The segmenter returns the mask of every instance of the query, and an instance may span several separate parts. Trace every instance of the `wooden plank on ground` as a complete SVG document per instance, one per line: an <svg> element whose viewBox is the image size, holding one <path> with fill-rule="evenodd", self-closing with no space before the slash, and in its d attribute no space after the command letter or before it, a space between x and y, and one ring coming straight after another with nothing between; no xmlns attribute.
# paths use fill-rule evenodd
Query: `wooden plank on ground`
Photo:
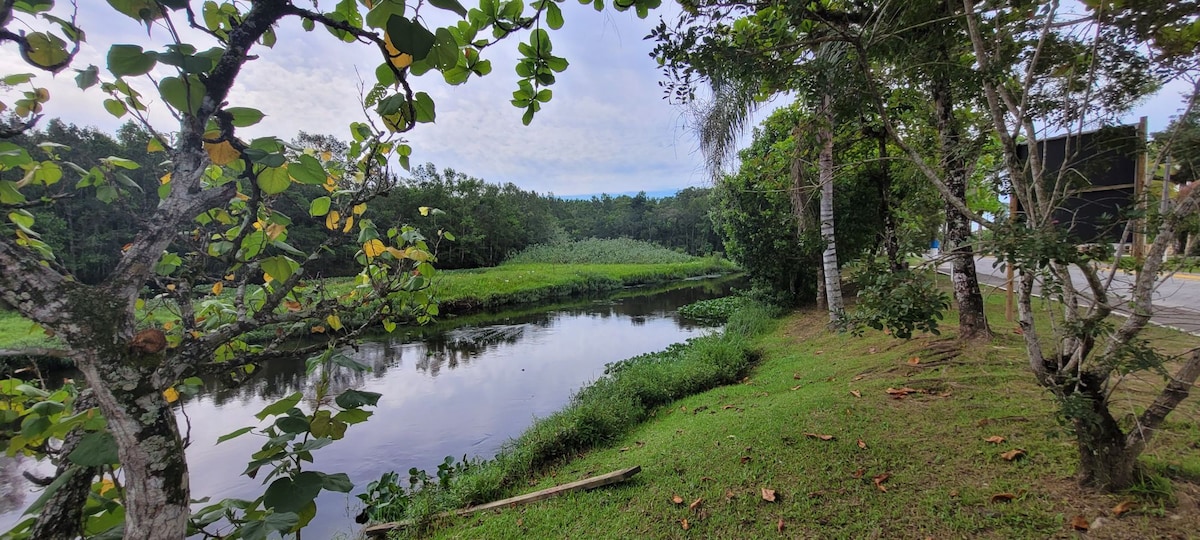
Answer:
<svg viewBox="0 0 1200 540"><path fill-rule="evenodd" d="M438 514L436 517L461 516L483 511L508 507L544 500L557 495L574 491L587 490L625 481L640 472L640 465L629 468L615 471L602 475L592 477L526 494L460 510ZM410 522L406 520L395 522L383 523L368 527L363 531L368 535L381 535L391 530L410 526Z"/></svg>

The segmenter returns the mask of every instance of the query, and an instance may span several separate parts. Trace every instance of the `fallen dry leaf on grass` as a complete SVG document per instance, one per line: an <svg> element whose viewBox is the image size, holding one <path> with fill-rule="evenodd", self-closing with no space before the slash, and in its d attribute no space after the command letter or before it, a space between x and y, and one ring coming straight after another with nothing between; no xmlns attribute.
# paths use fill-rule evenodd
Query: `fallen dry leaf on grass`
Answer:
<svg viewBox="0 0 1200 540"><path fill-rule="evenodd" d="M825 434L809 433L807 432L803 434L808 437L813 438L819 439L823 441L829 441L834 439L834 436Z"/></svg>
<svg viewBox="0 0 1200 540"><path fill-rule="evenodd" d="M856 479L859 479L863 477L865 473L865 469L861 468L859 468L853 473L852 477Z"/></svg>
<svg viewBox="0 0 1200 540"><path fill-rule="evenodd" d="M743 464L747 463L751 461L751 456L742 456L739 461Z"/></svg>
<svg viewBox="0 0 1200 540"><path fill-rule="evenodd" d="M727 489L724 496L727 501L732 499L736 497L736 495L732 490L727 488Z"/></svg>
<svg viewBox="0 0 1200 540"><path fill-rule="evenodd" d="M819 355L823 354L823 350L818 350L814 352L815 355Z"/></svg>
<svg viewBox="0 0 1200 540"><path fill-rule="evenodd" d="M870 347L868 350L868 354L874 354L877 352L877 348L875 347Z"/></svg>
<svg viewBox="0 0 1200 540"><path fill-rule="evenodd" d="M700 481L714 481L714 479L712 477L704 476L700 478Z"/></svg>
<svg viewBox="0 0 1200 540"><path fill-rule="evenodd" d="M1021 449L1012 449L1011 451L1005 452L1001 454L1002 459L1009 461L1013 461L1026 455L1025 451Z"/></svg>
<svg viewBox="0 0 1200 540"><path fill-rule="evenodd" d="M861 394L859 391L855 390L851 390L850 393L852 395L857 398L861 398Z"/></svg>
<svg viewBox="0 0 1200 540"><path fill-rule="evenodd" d="M1111 511L1114 517L1119 517L1123 514L1128 512L1134 508L1135 502L1127 500L1120 503L1114 507L1113 507Z"/></svg>
<svg viewBox="0 0 1200 540"><path fill-rule="evenodd" d="M681 526L683 530L687 530L690 529L690 526L687 519L686 518L681 520Z"/></svg>
<svg viewBox="0 0 1200 540"><path fill-rule="evenodd" d="M797 385L793 387L790 388L790 390L794 391L799 389L804 385L800 384L802 385Z"/></svg>
<svg viewBox="0 0 1200 540"><path fill-rule="evenodd" d="M884 473L873 477L873 483L879 490L883 492L887 492L887 488L882 484L890 478L890 473Z"/></svg>
<svg viewBox="0 0 1200 540"><path fill-rule="evenodd" d="M898 389L890 387L884 391L888 394L894 397L903 397L915 393L919 393L920 391L909 387L905 387Z"/></svg>
<svg viewBox="0 0 1200 540"><path fill-rule="evenodd" d="M684 500L681 496L677 495L674 495L671 499L673 503L677 505L681 504L685 501Z"/></svg>
<svg viewBox="0 0 1200 540"><path fill-rule="evenodd" d="M862 439L858 439L857 442L858 447L862 449L866 449L867 445L866 444Z"/></svg>
<svg viewBox="0 0 1200 540"><path fill-rule="evenodd" d="M772 489L766 488L761 488L761 495L762 499L768 502L776 502L776 491Z"/></svg>
<svg viewBox="0 0 1200 540"><path fill-rule="evenodd" d="M702 504L703 500L702 498L698 498L692 502L689 506L689 510L695 511L698 507Z"/></svg>
<svg viewBox="0 0 1200 540"><path fill-rule="evenodd" d="M783 519L779 518L776 525L778 533L782 533L784 531L785 527L785 523Z"/></svg>
<svg viewBox="0 0 1200 540"><path fill-rule="evenodd" d="M1072 528L1076 530L1085 532L1089 530L1090 526L1089 522L1084 516L1080 515L1076 515L1071 519L1070 524Z"/></svg>
<svg viewBox="0 0 1200 540"><path fill-rule="evenodd" d="M865 374L860 374L858 375L857 375L851 379L851 382L856 382L865 378Z"/></svg>
<svg viewBox="0 0 1200 540"><path fill-rule="evenodd" d="M793 379L796 380L801 380L802 378L801 374L797 372L796 371L793 375Z"/></svg>
<svg viewBox="0 0 1200 540"><path fill-rule="evenodd" d="M920 357L918 356L914 356L910 358L909 358L907 362L910 365L918 365L920 362Z"/></svg>
<svg viewBox="0 0 1200 540"><path fill-rule="evenodd" d="M1002 436L994 435L996 436L991 436L984 439L984 441L990 443L995 444L999 444L1005 442L1006 438Z"/></svg>
<svg viewBox="0 0 1200 540"><path fill-rule="evenodd" d="M1015 499L1016 495L1012 493L1002 493L994 494L990 499L991 503L1005 502L1009 502Z"/></svg>

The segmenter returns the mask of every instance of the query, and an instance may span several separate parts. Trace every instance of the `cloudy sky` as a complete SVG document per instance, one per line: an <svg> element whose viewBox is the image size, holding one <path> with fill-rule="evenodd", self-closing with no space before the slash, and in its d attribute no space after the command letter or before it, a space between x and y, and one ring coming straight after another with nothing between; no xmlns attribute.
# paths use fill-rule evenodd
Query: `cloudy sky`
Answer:
<svg viewBox="0 0 1200 540"><path fill-rule="evenodd" d="M690 186L709 185L684 111L662 99L661 76L649 53L653 43L642 39L659 18L637 19L633 12L597 11L570 1L562 4L567 25L552 34L554 52L572 63L553 86L554 97L527 128L520 123L522 111L509 104L515 84L516 41L489 48L483 56L493 61L494 72L455 88L445 84L436 72L414 79L414 89L428 92L436 101L437 123L420 125L408 135L414 148L413 163L430 162L494 182L512 182L525 189L564 196L645 191L662 195ZM364 118L358 104L359 80L371 78L379 59L374 47L340 42L322 29L306 35L296 20L285 21L274 49L257 48L258 59L249 64L231 95L230 105L255 107L268 114L262 123L241 132L243 138L273 134L288 140L300 130L348 139L347 123ZM166 35L160 27L150 34L133 20L114 14L103 1L80 1L80 21L89 38L75 65L97 64L104 72L106 47L113 43L135 43L157 48ZM54 77L41 75L36 82L52 91L47 116L112 131L123 121L106 114L99 105L105 96L96 87L82 94L74 86L72 70ZM1151 130L1161 129L1178 106L1182 85L1165 90L1129 116L1149 115ZM0 73L28 72L12 50L0 51ZM159 129L171 131L172 121L162 106L153 106L151 119ZM201 34L185 36L203 50L209 46ZM147 86L142 93L157 98L157 93Z"/></svg>

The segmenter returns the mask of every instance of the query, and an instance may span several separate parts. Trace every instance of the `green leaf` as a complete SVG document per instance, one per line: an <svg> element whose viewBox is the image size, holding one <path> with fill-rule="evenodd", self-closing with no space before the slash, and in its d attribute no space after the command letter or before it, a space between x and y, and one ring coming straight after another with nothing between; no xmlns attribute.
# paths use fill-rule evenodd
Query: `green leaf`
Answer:
<svg viewBox="0 0 1200 540"><path fill-rule="evenodd" d="M282 416L276 420L275 425L281 432L291 434L298 434L307 432L309 429L309 422L304 418L299 418L291 416Z"/></svg>
<svg viewBox="0 0 1200 540"><path fill-rule="evenodd" d="M268 416L272 416L282 414L294 407L302 399L303 395L301 392L296 392L271 404L255 415L257 419L262 420Z"/></svg>
<svg viewBox="0 0 1200 540"><path fill-rule="evenodd" d="M89 65L86 69L80 70L76 70L77 74L75 78L78 87L85 90L98 83L98 68L94 65Z"/></svg>
<svg viewBox="0 0 1200 540"><path fill-rule="evenodd" d="M93 432L83 436L74 450L67 457L73 463L87 467L95 467L112 464L119 462L116 443L112 435L107 432Z"/></svg>
<svg viewBox="0 0 1200 540"><path fill-rule="evenodd" d="M29 82L35 75L31 73L21 73L19 74L13 74L0 78L0 83L9 86L13 86Z"/></svg>
<svg viewBox="0 0 1200 540"><path fill-rule="evenodd" d="M311 155L305 154L301 154L297 160L289 165L287 170L291 177L302 184L317 185L324 185L328 175L318 160Z"/></svg>
<svg viewBox="0 0 1200 540"><path fill-rule="evenodd" d="M65 41L55 35L38 32L33 32L25 36L27 46L26 50L29 60L39 66L48 68L62 65L69 57Z"/></svg>
<svg viewBox="0 0 1200 540"><path fill-rule="evenodd" d="M223 110L232 116L232 125L236 127L247 127L256 124L261 121L264 116L262 112L254 108L242 107L228 107Z"/></svg>
<svg viewBox="0 0 1200 540"><path fill-rule="evenodd" d="M300 523L300 519L297 513L291 512L275 513L271 513L260 519L251 521L243 525L240 530L243 539L248 540L266 540L269 534L274 532L283 533L289 531Z"/></svg>
<svg viewBox="0 0 1200 540"><path fill-rule="evenodd" d="M329 211L332 203L331 198L327 196L323 196L313 200L310 204L310 216L317 217L325 216Z"/></svg>
<svg viewBox="0 0 1200 540"><path fill-rule="evenodd" d="M401 0L381 0L375 4L367 14L365 18L366 25L373 28L385 28L391 16L403 16L405 9L405 3Z"/></svg>
<svg viewBox="0 0 1200 540"><path fill-rule="evenodd" d="M426 92L417 92L414 97L415 100L414 105L416 120L418 122L429 123L434 121L436 116L434 103L431 97Z"/></svg>
<svg viewBox="0 0 1200 540"><path fill-rule="evenodd" d="M561 72L566 70L570 63L564 58L551 56L551 57L545 59L547 67L556 72Z"/></svg>
<svg viewBox="0 0 1200 540"><path fill-rule="evenodd" d="M329 491L345 493L349 493L354 487L347 474L343 473L327 474L316 472L322 478L322 488Z"/></svg>
<svg viewBox="0 0 1200 540"><path fill-rule="evenodd" d="M241 428L225 435L218 437L216 444L220 444L221 443L241 436L251 431L254 428L252 427L247 427Z"/></svg>
<svg viewBox="0 0 1200 540"><path fill-rule="evenodd" d="M270 275L274 279L279 282L285 281L292 276L299 264L285 256L275 256L263 260L260 264L263 271Z"/></svg>
<svg viewBox="0 0 1200 540"><path fill-rule="evenodd" d="M314 500L321 490L323 482L321 476L315 472L306 471L298 474L295 478L280 478L274 481L267 489L264 495L263 502L264 506L277 512L297 512Z"/></svg>
<svg viewBox="0 0 1200 540"><path fill-rule="evenodd" d="M109 49L107 57L107 65L110 72L117 77L145 75L153 69L157 62L157 54L145 52L142 47L137 45L117 44Z"/></svg>
<svg viewBox="0 0 1200 540"><path fill-rule="evenodd" d="M29 410L32 413L44 416L51 416L62 412L66 407L63 403L54 401L42 401L33 405Z"/></svg>
<svg viewBox="0 0 1200 540"><path fill-rule="evenodd" d="M467 10L456 0L429 0L429 4L433 5L433 6L443 10L452 11L464 18L467 16Z"/></svg>
<svg viewBox="0 0 1200 540"><path fill-rule="evenodd" d="M414 61L426 59L435 41L435 35L418 23L401 16L392 15L388 20L386 30L394 46L399 52L412 54Z"/></svg>
<svg viewBox="0 0 1200 540"><path fill-rule="evenodd" d="M335 403L340 407L344 409L353 409L365 406L375 406L381 396L379 393L359 391L354 389L348 389L335 398Z"/></svg>
<svg viewBox="0 0 1200 540"><path fill-rule="evenodd" d="M459 44L452 34L446 28L438 28L435 37L435 43L430 52L430 58L438 69L444 71L453 67L457 64L461 53Z"/></svg>
<svg viewBox="0 0 1200 540"><path fill-rule="evenodd" d="M370 411L359 409L349 409L342 411L333 416L333 419L348 424L357 424L365 421L374 414Z"/></svg>
<svg viewBox="0 0 1200 540"><path fill-rule="evenodd" d="M172 76L163 78L159 84L159 93L166 103L179 111L189 114L195 114L202 104L204 95L203 86L195 76L189 75L186 80Z"/></svg>
<svg viewBox="0 0 1200 540"><path fill-rule="evenodd" d="M126 114L127 109L124 103L118 100L109 98L104 100L103 105L106 111L115 117L120 118Z"/></svg>
<svg viewBox="0 0 1200 540"><path fill-rule="evenodd" d="M564 19L560 8L554 3L548 3L545 9L547 26L554 30L560 29L564 24Z"/></svg>
<svg viewBox="0 0 1200 540"><path fill-rule="evenodd" d="M265 194L270 195L281 193L287 189L291 183L289 172L289 168L277 167L263 169L257 176L256 183Z"/></svg>

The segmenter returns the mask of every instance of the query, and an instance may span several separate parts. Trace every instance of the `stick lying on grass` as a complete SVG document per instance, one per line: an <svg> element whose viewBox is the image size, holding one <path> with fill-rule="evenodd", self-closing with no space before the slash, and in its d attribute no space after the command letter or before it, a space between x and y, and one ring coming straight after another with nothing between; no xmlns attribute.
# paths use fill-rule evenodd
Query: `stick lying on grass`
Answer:
<svg viewBox="0 0 1200 540"><path fill-rule="evenodd" d="M630 468L619 470L527 494L488 503L481 505L439 514L435 517L461 516L487 510L496 509L539 501L564 493L581 490L588 490L625 481L640 472L640 466L635 466ZM409 520L395 522L383 523L368 527L363 531L368 535L382 535L391 530L406 527L412 524Z"/></svg>

